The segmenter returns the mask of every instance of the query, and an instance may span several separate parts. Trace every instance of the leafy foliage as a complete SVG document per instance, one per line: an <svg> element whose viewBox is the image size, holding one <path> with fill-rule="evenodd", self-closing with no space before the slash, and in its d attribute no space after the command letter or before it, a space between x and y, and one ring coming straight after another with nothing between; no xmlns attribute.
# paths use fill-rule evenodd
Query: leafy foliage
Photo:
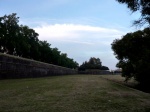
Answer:
<svg viewBox="0 0 150 112"><path fill-rule="evenodd" d="M150 85L150 77L149 73L150 67L150 32L150 28L147 28L142 31L140 31L140 30L133 33L129 33L122 37L124 38L120 39L117 39L113 41L112 46L112 50L113 50L116 57L119 61L119 62L117 65L117 67L122 68L122 75L127 78L125 79L131 79L129 78L133 77L139 82L143 85Z"/></svg>
<svg viewBox="0 0 150 112"><path fill-rule="evenodd" d="M91 57L88 62L86 61L82 63L84 64L80 65L79 70L93 69L107 70L109 70L109 68L105 66L102 66L102 63L100 59L99 58Z"/></svg>
<svg viewBox="0 0 150 112"><path fill-rule="evenodd" d="M68 58L67 55L67 54L62 53L56 48L51 48L49 43L46 42L48 41L40 41L38 38L39 35L32 29L27 26L17 24L19 23L19 17L15 16L18 15L15 13L13 13L9 15L5 15L2 17L0 17L0 52L13 55L17 55L16 56L28 58L41 61L48 63L52 63L53 64L71 68L76 68L78 67L78 63L72 59Z"/></svg>
<svg viewBox="0 0 150 112"><path fill-rule="evenodd" d="M127 4L127 5L130 10L134 12L139 10L141 14L141 18L133 23L135 24L142 25L146 23L148 23L150 26L150 0L117 0L118 2Z"/></svg>

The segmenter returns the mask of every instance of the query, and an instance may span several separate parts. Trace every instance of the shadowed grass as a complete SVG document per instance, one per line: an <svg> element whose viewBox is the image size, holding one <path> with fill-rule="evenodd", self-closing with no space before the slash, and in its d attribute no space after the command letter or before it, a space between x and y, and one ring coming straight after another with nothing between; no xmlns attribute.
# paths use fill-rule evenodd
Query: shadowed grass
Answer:
<svg viewBox="0 0 150 112"><path fill-rule="evenodd" d="M133 79L135 78L132 78L126 82L125 81L125 77L123 77L120 75L101 75L102 78L116 82L127 86L141 91L148 93L150 93L150 90L149 85L141 85L135 80Z"/></svg>
<svg viewBox="0 0 150 112"><path fill-rule="evenodd" d="M27 79L4 80L0 80L0 111L18 111L47 112L102 112L146 112L150 111L150 95L139 91L137 91L110 81L104 79L97 75L72 75L68 76L60 76L43 78Z"/></svg>

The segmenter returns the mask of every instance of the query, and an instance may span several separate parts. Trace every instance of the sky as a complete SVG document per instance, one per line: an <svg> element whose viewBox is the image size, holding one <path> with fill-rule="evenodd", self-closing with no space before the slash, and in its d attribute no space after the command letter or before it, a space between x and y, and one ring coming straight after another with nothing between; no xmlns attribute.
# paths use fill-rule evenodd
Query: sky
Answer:
<svg viewBox="0 0 150 112"><path fill-rule="evenodd" d="M133 13L129 10L125 4L120 4L115 0L0 0L0 17L14 13L16 13L19 18L19 24L26 25L35 30L39 35L39 40L45 40L50 43L52 48L57 48L63 53L67 53L68 57L73 59L81 65L83 62L87 61L92 57L100 58L103 66L107 66L111 70L116 69L116 64L118 61L115 56L111 48L111 43L116 39L121 39L125 34L129 32L133 32L137 30L136 27L132 26L133 21L139 18L140 16L139 12Z"/></svg>

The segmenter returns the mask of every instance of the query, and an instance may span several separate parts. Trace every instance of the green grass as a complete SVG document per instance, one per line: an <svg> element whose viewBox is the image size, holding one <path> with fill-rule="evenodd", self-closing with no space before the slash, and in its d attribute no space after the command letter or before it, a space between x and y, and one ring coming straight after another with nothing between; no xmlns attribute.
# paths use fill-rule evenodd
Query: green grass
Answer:
<svg viewBox="0 0 150 112"><path fill-rule="evenodd" d="M37 112L150 112L150 94L135 90L127 87L102 78L100 75L71 75L69 76L62 76L50 77L30 79L22 79L4 80L0 80L0 112L10 111Z"/></svg>
<svg viewBox="0 0 150 112"><path fill-rule="evenodd" d="M123 77L120 75L101 75L101 77L106 79L109 80L123 84L134 86L135 85L139 83L132 78L129 80L128 80L127 84L125 81L125 77Z"/></svg>

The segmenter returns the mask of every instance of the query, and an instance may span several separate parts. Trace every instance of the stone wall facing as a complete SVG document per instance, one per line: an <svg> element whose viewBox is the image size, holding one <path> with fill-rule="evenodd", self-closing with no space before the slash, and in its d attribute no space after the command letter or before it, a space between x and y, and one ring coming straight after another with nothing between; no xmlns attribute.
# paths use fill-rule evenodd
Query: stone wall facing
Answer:
<svg viewBox="0 0 150 112"><path fill-rule="evenodd" d="M96 75L102 75L111 74L110 71L106 70L102 70L94 69L88 69L84 71L80 71L77 73L82 74L90 74L93 75L91 74Z"/></svg>
<svg viewBox="0 0 150 112"><path fill-rule="evenodd" d="M22 58L14 56L4 54L0 53L0 79L15 78L25 78L34 77L32 78L39 77L51 76L60 75L70 75L79 73L75 70L59 66L54 65L41 62L33 60Z"/></svg>

